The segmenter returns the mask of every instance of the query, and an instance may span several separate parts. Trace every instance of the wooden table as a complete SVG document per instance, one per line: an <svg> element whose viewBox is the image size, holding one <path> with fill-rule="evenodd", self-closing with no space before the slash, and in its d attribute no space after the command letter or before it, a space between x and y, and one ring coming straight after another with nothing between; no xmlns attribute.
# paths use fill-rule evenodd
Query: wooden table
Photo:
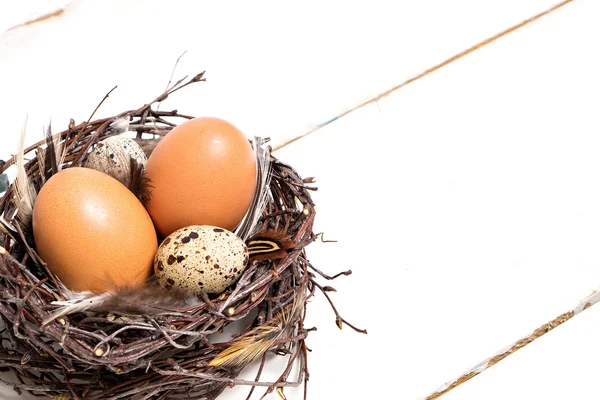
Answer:
<svg viewBox="0 0 600 400"><path fill-rule="evenodd" d="M308 324L320 328L308 337L310 370L309 399L424 399L530 333L573 307L600 286L600 144L599 125L600 61L595 52L600 31L597 2L577 0L544 17L278 150L275 155L293 165L305 176L316 176L317 230L338 242L311 245L309 257L319 268L331 272L352 268L354 274L335 282L334 300L345 317L370 332L367 336L336 328L325 300L319 297L310 304ZM367 2L351 6L308 2L295 9L275 2L232 5L184 2L83 0L70 3L61 15L5 32L0 37L0 108L3 119L0 134L0 159L14 153L25 116L29 114L27 142L37 141L50 118L56 129L63 129L71 118L83 122L108 90L119 85L97 114L104 117L146 103L165 88L176 59L186 50L174 78L207 70L207 82L175 95L162 106L197 115L214 115L229 119L247 133L271 137L277 147L342 114L346 110L417 75L473 45L554 5L555 1L435 1ZM598 311L593 307L439 399L539 398L589 398L595 394L594 356L600 353L591 329L597 329ZM245 398L246 388L226 390L223 399ZM27 399L15 395L10 388L0 388L0 398ZM289 400L302 398L302 390L285 391ZM577 375L573 366L589 372Z"/></svg>

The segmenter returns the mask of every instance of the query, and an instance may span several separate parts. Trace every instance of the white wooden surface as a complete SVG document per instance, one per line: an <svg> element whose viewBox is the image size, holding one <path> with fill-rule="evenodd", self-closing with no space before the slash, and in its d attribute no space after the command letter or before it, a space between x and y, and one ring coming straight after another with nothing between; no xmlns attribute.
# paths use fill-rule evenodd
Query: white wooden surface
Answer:
<svg viewBox="0 0 600 400"><path fill-rule="evenodd" d="M345 108L418 73L445 58L553 4L555 0L533 0L524 4L520 0L480 2L476 0L445 1L433 0L356 2L350 5L333 2L308 1L294 8L275 2L239 2L234 6L218 2L172 1L168 3L156 0L78 0L71 3L61 17L0 35L1 88L0 109L11 117L2 130L7 149L0 152L0 157L17 143L14 132L20 131L24 117L28 112L32 135L41 135L41 127L51 117L56 127L64 127L71 116L78 121L85 120L99 100L116 84L119 88L101 110L100 115L109 115L150 100L164 89L175 61L182 52L187 51L176 76L207 70L209 82L204 88L183 92L169 103L193 113L218 114L233 120L248 132L259 133L277 140L303 133L307 128L330 118Z"/></svg>
<svg viewBox="0 0 600 400"><path fill-rule="evenodd" d="M339 243L311 245L310 260L328 273L351 268L355 273L336 282L334 298L344 316L370 332L365 336L338 329L324 299L316 299L310 307L310 322L320 328L308 338L311 349L309 398L379 398L418 399L559 314L600 285L600 218L598 104L600 63L593 50L599 33L597 1L577 0L570 5L371 105L276 153L306 176L317 176L319 191L314 195L318 208L317 229ZM556 1L441 1L364 2L350 8L342 4L291 9L274 3L252 3L235 7L205 3L142 1L104 2L89 0L72 3L61 17L0 35L0 109L5 117L0 135L0 159L13 153L24 116L29 113L30 142L38 139L48 118L62 128L71 116L81 122L114 84L120 85L98 115L109 115L147 102L165 87L175 59L187 49L177 75L207 70L208 82L177 95L166 105L197 115L218 115L229 119L249 133L272 137L277 144L333 117L341 111L550 6ZM503 384L509 392L516 374L499 374L506 362L536 365L538 352L528 358L513 356L446 396L483 398ZM583 331L570 327L552 332L568 341ZM583 346L569 352L569 359L580 363L588 357ZM582 380L574 374L565 374L565 390ZM233 388L222 398L239 399L246 389ZM288 399L301 399L301 391L289 391ZM582 393L580 399L593 394L591 382ZM531 398L514 392L505 398ZM566 370L557 357L553 366ZM520 378L518 384L536 383Z"/></svg>
<svg viewBox="0 0 600 400"><path fill-rule="evenodd" d="M517 399L594 399L598 397L598 372L597 361L600 356L600 342L597 335L600 330L600 307L595 306L547 334L471 381L455 389L444 396L442 400L477 400L481 399L492 400Z"/></svg>

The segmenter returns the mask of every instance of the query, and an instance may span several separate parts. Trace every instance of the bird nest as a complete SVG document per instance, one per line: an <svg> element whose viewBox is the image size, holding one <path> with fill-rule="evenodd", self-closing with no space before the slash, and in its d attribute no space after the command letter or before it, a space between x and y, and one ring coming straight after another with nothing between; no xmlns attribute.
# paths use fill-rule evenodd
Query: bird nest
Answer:
<svg viewBox="0 0 600 400"><path fill-rule="evenodd" d="M314 329L305 327L306 304L316 292L322 292L332 307L339 329L345 324L360 332L339 315L329 296L334 289L317 281L350 274L351 270L329 277L307 261L306 247L323 236L314 233L315 206L310 194L312 178L303 178L290 166L270 155L269 148L265 147L270 162L269 195L258 220L259 231L283 231L292 243L283 253L251 260L239 280L218 296L201 295L191 304L173 300L172 306L155 309L139 306L144 303L152 304L153 296L162 296L154 290L141 289L132 302L127 293L95 294L115 298L88 306L84 300L70 298L57 276L51 272L37 253L30 222L19 220L19 190L16 183L10 185L0 201L0 314L4 324L1 328L0 369L14 372L18 383L3 382L18 392L24 391L54 399L214 399L227 387L247 385L251 394L257 386L269 392L277 391L283 396L284 387L305 385L308 378L306 337ZM123 120L148 155L157 142L179 123L192 118L176 111L159 111L157 106L171 94L193 83L204 81L203 73L190 79L179 81L148 104L112 117L87 121L78 125L72 120L67 130L56 134L48 133L47 139L22 150L20 166L36 193L57 169L78 166L97 142L122 131ZM261 371L274 355L287 357L288 362L277 381L261 382ZM254 361L259 367L255 381L238 379L242 370ZM20 164L18 155L4 162L0 161L0 174L14 164ZM57 143L64 148L64 159L57 158L53 148ZM221 332L231 323L236 333L224 338Z"/></svg>

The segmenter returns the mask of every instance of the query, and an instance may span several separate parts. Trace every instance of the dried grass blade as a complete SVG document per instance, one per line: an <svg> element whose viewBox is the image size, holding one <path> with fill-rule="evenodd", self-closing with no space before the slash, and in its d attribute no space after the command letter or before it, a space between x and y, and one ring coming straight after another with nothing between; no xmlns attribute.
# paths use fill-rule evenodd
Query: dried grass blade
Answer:
<svg viewBox="0 0 600 400"><path fill-rule="evenodd" d="M280 313L273 323L256 327L246 334L242 336L231 345L215 357L208 365L218 367L225 367L245 365L261 356L265 353L280 340L283 339L292 332L296 322L300 317L303 311L306 294L304 288L300 288L296 293L292 305L287 312L285 310Z"/></svg>

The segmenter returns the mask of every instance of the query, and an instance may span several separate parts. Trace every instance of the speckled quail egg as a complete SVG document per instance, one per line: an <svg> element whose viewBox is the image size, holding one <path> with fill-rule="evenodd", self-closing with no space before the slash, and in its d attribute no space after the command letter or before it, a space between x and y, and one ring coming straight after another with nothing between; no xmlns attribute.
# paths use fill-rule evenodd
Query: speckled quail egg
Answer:
<svg viewBox="0 0 600 400"><path fill-rule="evenodd" d="M105 173L111 176L127 186L130 178L131 166L130 160L133 158L139 163L145 166L147 158L142 149L134 140L126 136L120 135L112 136L97 143L92 150L87 156L83 164L84 167L91 168Z"/></svg>
<svg viewBox="0 0 600 400"><path fill-rule="evenodd" d="M198 296L203 292L210 294L219 294L238 279L247 265L249 256L248 250L244 242L232 232L219 227L204 225L193 225L176 230L165 239L158 248L154 263L155 274L160 284L167 289L175 290Z"/></svg>

